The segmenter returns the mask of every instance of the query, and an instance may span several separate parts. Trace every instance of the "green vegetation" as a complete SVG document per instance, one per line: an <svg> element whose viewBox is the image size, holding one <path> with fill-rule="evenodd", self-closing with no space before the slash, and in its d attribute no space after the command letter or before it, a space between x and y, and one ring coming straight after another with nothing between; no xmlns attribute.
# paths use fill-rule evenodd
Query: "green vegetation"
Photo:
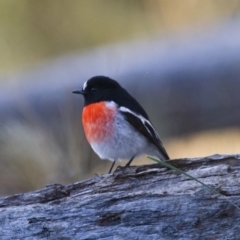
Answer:
<svg viewBox="0 0 240 240"><path fill-rule="evenodd" d="M41 60L69 52L74 52L111 42L120 42L124 40L148 36L152 34L162 34L162 35L190 27L198 27L211 24L224 17L232 17L240 12L240 2L237 0L176 0L157 0L153 1L145 0L123 0L119 1L107 0L43 0L0 0L0 45L1 55L0 70L3 71L26 66Z"/></svg>

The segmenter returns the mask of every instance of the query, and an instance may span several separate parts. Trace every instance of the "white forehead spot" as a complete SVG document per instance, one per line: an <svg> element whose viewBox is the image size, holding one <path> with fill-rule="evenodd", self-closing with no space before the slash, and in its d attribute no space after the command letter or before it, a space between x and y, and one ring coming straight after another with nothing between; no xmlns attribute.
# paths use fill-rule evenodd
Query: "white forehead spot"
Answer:
<svg viewBox="0 0 240 240"><path fill-rule="evenodd" d="M83 89L84 91L87 87L87 82L88 81L84 82L83 87Z"/></svg>

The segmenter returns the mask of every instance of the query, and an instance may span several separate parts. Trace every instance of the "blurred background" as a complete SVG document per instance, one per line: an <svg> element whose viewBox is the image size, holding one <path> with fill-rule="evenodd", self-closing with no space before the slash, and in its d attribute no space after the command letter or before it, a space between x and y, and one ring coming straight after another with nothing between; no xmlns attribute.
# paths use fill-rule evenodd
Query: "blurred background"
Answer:
<svg viewBox="0 0 240 240"><path fill-rule="evenodd" d="M147 111L161 138L171 158L200 157L218 153L222 154L239 153L240 143L240 0L154 0L123 0L119 1L103 0L99 1L69 0L0 0L0 184L0 196L43 188L46 184L57 183L65 184L91 177L96 173L106 173L110 165L109 161L100 161L90 148L84 137L80 118L84 99L71 93L75 89L81 87L86 80L95 75L107 75L117 80L135 96ZM151 164L151 160L144 158L134 160L133 164Z"/></svg>

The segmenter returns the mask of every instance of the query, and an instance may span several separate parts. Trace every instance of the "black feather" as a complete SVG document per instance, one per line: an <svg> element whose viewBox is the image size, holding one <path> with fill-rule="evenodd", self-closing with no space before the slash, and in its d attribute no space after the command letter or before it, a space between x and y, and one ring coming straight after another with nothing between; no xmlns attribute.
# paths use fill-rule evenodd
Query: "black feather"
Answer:
<svg viewBox="0 0 240 240"><path fill-rule="evenodd" d="M121 111L121 112L125 117L125 118L135 129L141 133L152 143L157 147L159 151L165 158L166 161L167 159L168 161L169 157L165 149L164 148L162 143L156 131L151 124L150 124L146 121L143 122L140 118L133 114L129 112Z"/></svg>
<svg viewBox="0 0 240 240"><path fill-rule="evenodd" d="M149 142L155 145L166 160L170 158L169 157L160 140L156 131L149 121L149 117L145 111L135 98L134 98L123 88L122 88L118 82L114 80L104 76L95 76L87 81L86 88L82 90L74 93L79 93L83 94L85 101L85 106L94 103L104 101L113 101L118 105L119 109L123 107L130 110L128 111L121 111L125 118L132 126L149 140ZM147 121L142 121L138 116L138 115L143 117ZM130 113L133 112L134 114Z"/></svg>

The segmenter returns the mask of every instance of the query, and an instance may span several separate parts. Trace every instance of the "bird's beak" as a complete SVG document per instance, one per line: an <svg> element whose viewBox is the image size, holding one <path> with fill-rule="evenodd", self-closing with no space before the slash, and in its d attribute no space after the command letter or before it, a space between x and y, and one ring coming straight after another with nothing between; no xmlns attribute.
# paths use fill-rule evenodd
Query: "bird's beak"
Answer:
<svg viewBox="0 0 240 240"><path fill-rule="evenodd" d="M79 94L80 94L84 95L85 93L85 91L81 89L76 90L72 91L72 93Z"/></svg>

